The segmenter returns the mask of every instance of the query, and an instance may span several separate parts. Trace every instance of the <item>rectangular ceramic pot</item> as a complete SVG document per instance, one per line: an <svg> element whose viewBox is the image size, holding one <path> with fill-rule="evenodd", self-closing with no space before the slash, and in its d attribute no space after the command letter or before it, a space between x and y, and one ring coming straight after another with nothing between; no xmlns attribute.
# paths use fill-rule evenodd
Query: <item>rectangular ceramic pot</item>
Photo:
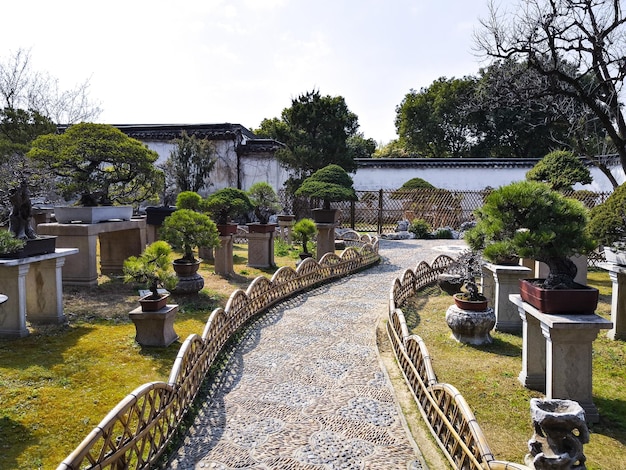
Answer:
<svg viewBox="0 0 626 470"><path fill-rule="evenodd" d="M549 314L593 314L597 306L599 295L598 289L592 287L576 284L576 289L545 289L535 284L535 282L543 281L543 279L519 279L520 295L523 300L544 313Z"/></svg>
<svg viewBox="0 0 626 470"><path fill-rule="evenodd" d="M21 249L16 252L7 254L0 254L0 258L5 259L20 259L45 254L54 253L56 245L56 236L48 236L42 235L34 239L30 239L26 240L26 245Z"/></svg>
<svg viewBox="0 0 626 470"><path fill-rule="evenodd" d="M133 213L133 206L97 206L93 207L73 206L55 206L54 211L55 217L58 223L65 224L75 222L81 222L87 224L95 224L103 221L116 220L130 220Z"/></svg>

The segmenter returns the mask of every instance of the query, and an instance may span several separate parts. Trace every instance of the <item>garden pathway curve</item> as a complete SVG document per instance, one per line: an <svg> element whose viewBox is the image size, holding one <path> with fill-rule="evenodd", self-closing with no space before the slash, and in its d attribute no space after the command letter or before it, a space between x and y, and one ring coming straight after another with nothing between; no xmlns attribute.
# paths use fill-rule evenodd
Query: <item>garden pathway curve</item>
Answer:
<svg viewBox="0 0 626 470"><path fill-rule="evenodd" d="M210 390L182 444L174 453L167 465L170 469L291 469L298 470L331 469L426 469L420 451L412 439L395 400L392 386L380 359L376 344L376 325L387 315L388 297L392 281L408 268L414 269L421 260L431 263L439 254L457 255L465 243L454 240L381 240L379 249L384 261L375 267L299 295L274 307L245 327L238 341L228 349L222 370L207 386Z"/></svg>

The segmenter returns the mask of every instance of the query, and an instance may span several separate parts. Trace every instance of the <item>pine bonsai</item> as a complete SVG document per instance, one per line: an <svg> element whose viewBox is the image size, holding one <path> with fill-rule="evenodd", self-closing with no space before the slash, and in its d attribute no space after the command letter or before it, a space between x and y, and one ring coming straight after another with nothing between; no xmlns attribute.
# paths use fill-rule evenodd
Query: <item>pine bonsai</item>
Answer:
<svg viewBox="0 0 626 470"><path fill-rule="evenodd" d="M169 291L173 290L176 286L177 278L172 268L172 264L170 257L172 250L169 244L161 239L147 246L140 256L131 256L124 261L123 269L125 282L135 282L144 283L151 292L151 301L161 298L157 288L162 287Z"/></svg>
<svg viewBox="0 0 626 470"><path fill-rule="evenodd" d="M201 207L205 212L209 213L216 224L221 225L228 224L229 220L235 217L244 215L251 211L253 207L247 194L243 191L239 189L229 187L221 189L208 196L203 202Z"/></svg>
<svg viewBox="0 0 626 470"><path fill-rule="evenodd" d="M329 210L331 202L346 201L354 201L358 200L356 193L353 187L353 180L343 168L338 165L332 164L318 170L309 177L304 180L302 184L295 192L295 196L299 197L303 196L317 198L323 200L323 208Z"/></svg>
<svg viewBox="0 0 626 470"><path fill-rule="evenodd" d="M182 262L193 263L197 262L194 256L194 249L200 246L204 247L215 248L220 245L219 237L216 225L207 215L188 209L179 209L165 219L160 234L163 239L170 243L173 248L183 250Z"/></svg>
<svg viewBox="0 0 626 470"><path fill-rule="evenodd" d="M609 196L605 202L591 209L588 229L589 235L601 245L618 250L624 250L626 241L626 185L621 185Z"/></svg>
<svg viewBox="0 0 626 470"><path fill-rule="evenodd" d="M587 253L596 247L586 230L588 216L587 211L579 201L566 198L543 183L523 181L499 188L486 197L484 205L475 211L477 225L466 233L466 240L473 250L483 250L483 256L491 261L495 261L495 254L505 254L534 259L545 263L549 268L549 273L542 286L547 289L564 288L573 288L577 269L570 256Z"/></svg>
<svg viewBox="0 0 626 470"><path fill-rule="evenodd" d="M293 227L293 235L296 240L297 241L301 242L302 248L302 253L309 254L307 245L309 240L315 235L316 231L316 227L315 222L311 219L307 218L303 218L295 223Z"/></svg>
<svg viewBox="0 0 626 470"><path fill-rule="evenodd" d="M280 211L281 207L278 196L271 185L266 182L257 182L250 187L248 191L249 198L254 210L255 215L261 224L267 224L270 217Z"/></svg>

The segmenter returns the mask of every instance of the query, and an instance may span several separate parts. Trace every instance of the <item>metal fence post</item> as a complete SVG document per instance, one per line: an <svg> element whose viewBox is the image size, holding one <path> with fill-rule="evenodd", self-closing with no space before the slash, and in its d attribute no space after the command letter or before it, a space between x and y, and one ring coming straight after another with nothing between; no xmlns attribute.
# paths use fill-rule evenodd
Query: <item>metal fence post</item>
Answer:
<svg viewBox="0 0 626 470"><path fill-rule="evenodd" d="M383 190L382 187L379 191L378 212L378 228L377 232L378 234L382 234L383 224Z"/></svg>

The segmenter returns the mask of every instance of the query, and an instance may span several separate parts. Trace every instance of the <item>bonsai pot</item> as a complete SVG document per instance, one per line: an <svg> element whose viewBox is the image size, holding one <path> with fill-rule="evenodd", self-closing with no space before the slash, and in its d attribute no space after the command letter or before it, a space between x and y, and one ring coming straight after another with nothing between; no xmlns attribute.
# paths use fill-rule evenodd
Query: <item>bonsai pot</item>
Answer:
<svg viewBox="0 0 626 470"><path fill-rule="evenodd" d="M196 260L193 262L185 261L187 260L178 259L172 262L174 270L179 277L190 277L194 275L198 271L200 264L200 260Z"/></svg>
<svg viewBox="0 0 626 470"><path fill-rule="evenodd" d="M572 289L544 289L541 285L544 279L519 279L520 293L521 299L546 314L593 314L597 306L599 294L598 289L578 284Z"/></svg>
<svg viewBox="0 0 626 470"><path fill-rule="evenodd" d="M341 213L339 209L312 209L312 216L313 220L317 223L332 224L338 222L340 214Z"/></svg>
<svg viewBox="0 0 626 470"><path fill-rule="evenodd" d="M220 236L226 236L233 235L237 233L237 224L217 224L217 228Z"/></svg>
<svg viewBox="0 0 626 470"><path fill-rule="evenodd" d="M58 223L65 224L75 222L81 222L87 224L95 224L103 221L118 220L130 220L133 213L133 206L95 206L91 207L81 206L55 206L54 211L55 217Z"/></svg>
<svg viewBox="0 0 626 470"><path fill-rule="evenodd" d="M27 239L25 246L16 252L0 254L0 259L20 259L44 254L55 253L56 236L38 236L37 238L31 239Z"/></svg>
<svg viewBox="0 0 626 470"><path fill-rule="evenodd" d="M287 222L296 220L295 219L295 215L287 214L278 214L277 217L278 221Z"/></svg>
<svg viewBox="0 0 626 470"><path fill-rule="evenodd" d="M146 214L146 224L160 226L167 217L177 210L176 206L150 206L145 208Z"/></svg>
<svg viewBox="0 0 626 470"><path fill-rule="evenodd" d="M457 307L464 310L473 311L485 311L488 306L488 301L487 299L475 301L463 298L464 294L462 293L457 293L452 296Z"/></svg>
<svg viewBox="0 0 626 470"><path fill-rule="evenodd" d="M247 224L248 229L250 234L251 233L271 233L275 231L276 229L276 224L249 223L251 224Z"/></svg>
<svg viewBox="0 0 626 470"><path fill-rule="evenodd" d="M166 306L170 294L161 294L159 298L153 298L152 293L140 298L139 301L141 308L143 312L151 312L160 310Z"/></svg>

